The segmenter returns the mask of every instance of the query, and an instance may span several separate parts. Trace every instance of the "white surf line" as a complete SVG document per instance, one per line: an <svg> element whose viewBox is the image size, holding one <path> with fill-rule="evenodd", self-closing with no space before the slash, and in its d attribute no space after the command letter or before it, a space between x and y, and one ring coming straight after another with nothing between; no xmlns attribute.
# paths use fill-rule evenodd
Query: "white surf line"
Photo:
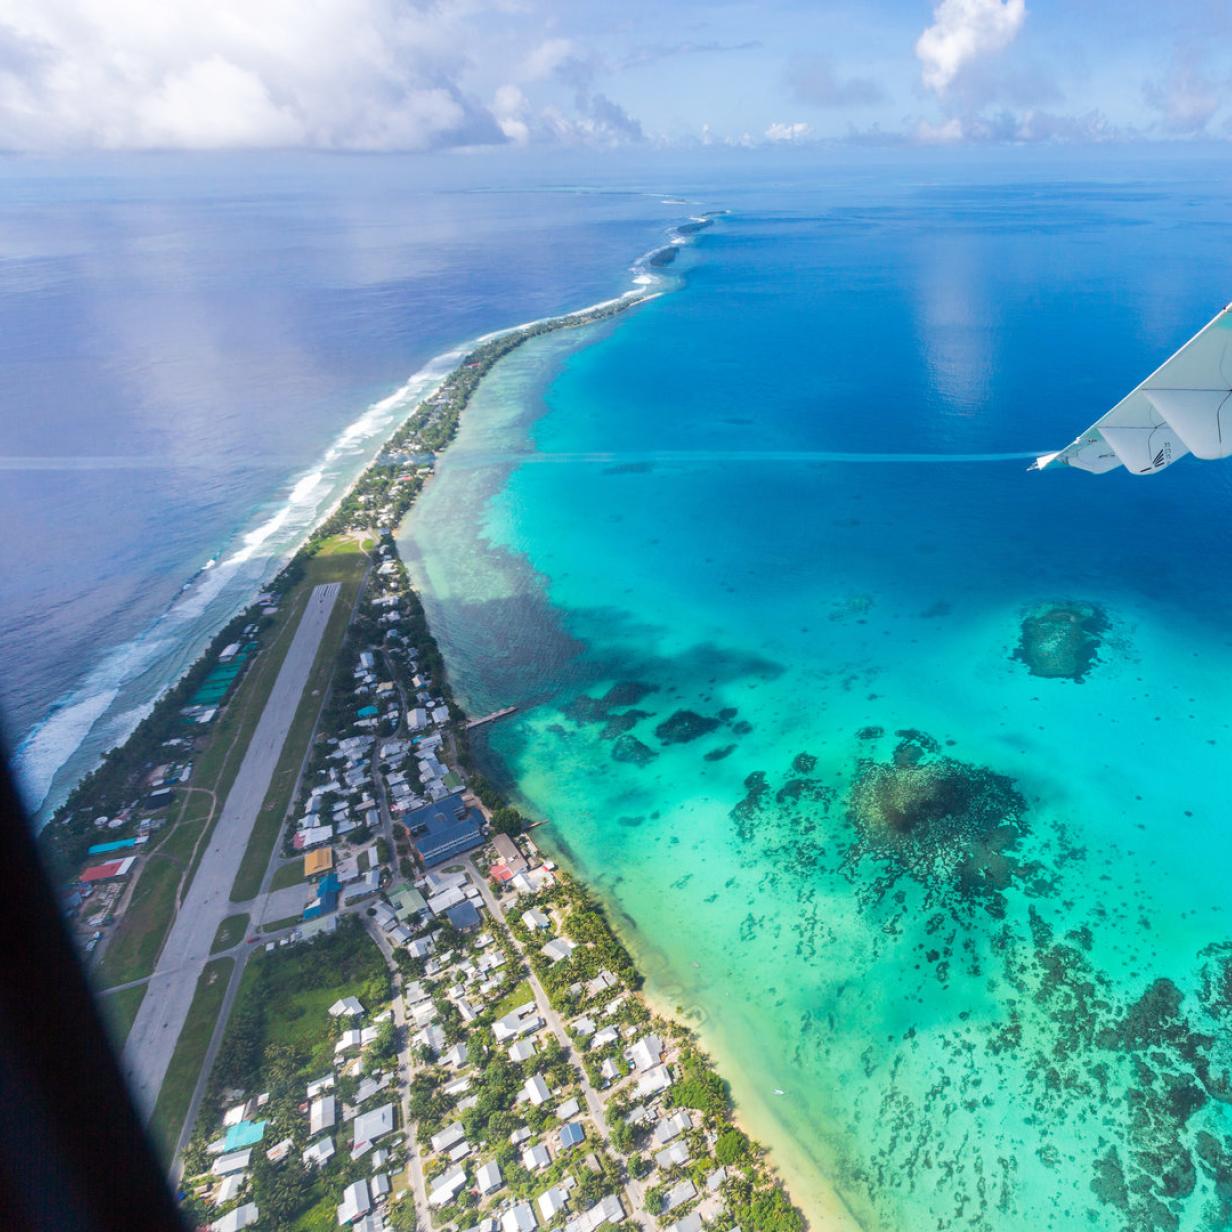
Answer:
<svg viewBox="0 0 1232 1232"><path fill-rule="evenodd" d="M934 453L851 453L831 451L759 451L755 450L580 452L493 452L456 450L445 456L450 465L477 466L514 464L597 464L601 465L751 463L822 463L935 464L1019 461L1040 456L1034 451L999 453L946 454Z"/></svg>

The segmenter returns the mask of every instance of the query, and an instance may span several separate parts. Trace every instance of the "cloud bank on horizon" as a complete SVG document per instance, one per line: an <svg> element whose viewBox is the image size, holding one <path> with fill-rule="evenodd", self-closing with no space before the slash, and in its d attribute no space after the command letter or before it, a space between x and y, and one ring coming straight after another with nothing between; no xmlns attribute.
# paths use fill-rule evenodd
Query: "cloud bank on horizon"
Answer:
<svg viewBox="0 0 1232 1232"><path fill-rule="evenodd" d="M0 150L315 148L341 150L479 150L496 146L661 144L786 145L821 141L936 142L1229 138L1232 134L1232 104L1224 103L1232 70L1232 15L1223 4L1195 5L1184 13L1141 0L845 0L821 5L794 0L716 6L692 0L665 6L631 0L614 7L594 0L157 0L1 0L0 5Z"/></svg>

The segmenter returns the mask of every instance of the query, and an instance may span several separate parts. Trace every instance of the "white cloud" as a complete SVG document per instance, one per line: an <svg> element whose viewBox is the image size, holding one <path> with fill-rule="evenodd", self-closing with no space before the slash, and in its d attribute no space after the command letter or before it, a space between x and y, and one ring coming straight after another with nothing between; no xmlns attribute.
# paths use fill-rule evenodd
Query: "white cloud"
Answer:
<svg viewBox="0 0 1232 1232"><path fill-rule="evenodd" d="M1002 50L1014 40L1025 21L1026 13L1025 0L939 0L933 11L933 22L919 37L914 50L922 65L922 80L927 89L943 96L964 66L979 58Z"/></svg>
<svg viewBox="0 0 1232 1232"><path fill-rule="evenodd" d="M505 140L495 118L463 89L465 30L482 0L445 0L424 8L389 0L212 0L208 3L156 0L5 0L0 13L0 46L18 48L22 54L0 56L0 148L306 146L359 149L425 149Z"/></svg>
<svg viewBox="0 0 1232 1232"><path fill-rule="evenodd" d="M774 143L790 143L808 140L813 134L812 126L806 122L794 122L790 123L774 122L765 130L765 140Z"/></svg>
<svg viewBox="0 0 1232 1232"><path fill-rule="evenodd" d="M492 110L505 137L518 144L526 144L530 138L530 129L527 119L530 104L521 89L514 85L506 84L497 89L493 102Z"/></svg>
<svg viewBox="0 0 1232 1232"><path fill-rule="evenodd" d="M1145 100L1150 107L1160 113L1163 126L1167 132L1181 136L1194 136L1203 132L1222 102L1222 89L1204 73L1201 62L1203 57L1195 53L1186 55L1177 50L1170 71L1166 77L1146 81L1143 90Z"/></svg>
<svg viewBox="0 0 1232 1232"><path fill-rule="evenodd" d="M520 75L523 80L536 81L550 78L567 61L577 55L577 49L572 40L564 38L553 38L540 43L524 59L520 67Z"/></svg>

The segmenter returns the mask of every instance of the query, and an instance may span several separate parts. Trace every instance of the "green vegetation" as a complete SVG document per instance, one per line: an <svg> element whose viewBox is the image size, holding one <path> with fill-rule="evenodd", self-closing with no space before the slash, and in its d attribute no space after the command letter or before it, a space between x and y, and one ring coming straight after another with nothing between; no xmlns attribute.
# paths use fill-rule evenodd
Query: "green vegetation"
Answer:
<svg viewBox="0 0 1232 1232"><path fill-rule="evenodd" d="M116 1052L121 1052L147 990L145 983L106 994L99 999L99 1006Z"/></svg>
<svg viewBox="0 0 1232 1232"><path fill-rule="evenodd" d="M198 982L194 997L161 1086L153 1115L152 1126L155 1140L162 1145L168 1158L173 1152L186 1116L234 967L234 959L227 957L212 960L206 965Z"/></svg>
<svg viewBox="0 0 1232 1232"><path fill-rule="evenodd" d="M271 878L269 889L274 891L306 882L302 858L297 858L278 867Z"/></svg>
<svg viewBox="0 0 1232 1232"><path fill-rule="evenodd" d="M715 1147L715 1158L721 1165L728 1165L735 1164L748 1156L750 1148L750 1144L746 1135L738 1129L730 1128L719 1134Z"/></svg>
<svg viewBox="0 0 1232 1232"><path fill-rule="evenodd" d="M324 934L307 943L254 955L246 967L222 1048L209 1083L215 1097L225 1088L252 1089L261 1073L268 1050L290 1049L306 1073L332 1065L332 1040L321 1030L330 1004L342 997L354 995L369 1007L388 998L389 976L381 954L355 918L343 919L334 933Z"/></svg>
<svg viewBox="0 0 1232 1232"><path fill-rule="evenodd" d="M261 929L262 933L273 933L300 923L302 918L299 914L276 920L266 922L261 925Z"/></svg>
<svg viewBox="0 0 1232 1232"><path fill-rule="evenodd" d="M527 819L514 807L506 805L496 809L491 813L490 822L493 832L509 835L516 835L524 829Z"/></svg>
<svg viewBox="0 0 1232 1232"><path fill-rule="evenodd" d="M176 895L183 869L179 863L159 853L152 853L143 869L130 901L109 943L97 970L97 979L100 987L106 988L148 976L152 971L175 910Z"/></svg>
<svg viewBox="0 0 1232 1232"><path fill-rule="evenodd" d="M231 894L232 902L249 902L259 891L296 784L338 656L368 561L352 538L318 539L311 554L301 561L301 577L306 591L325 583L340 582L341 589L326 628L266 796L252 830Z"/></svg>
<svg viewBox="0 0 1232 1232"><path fill-rule="evenodd" d="M212 954L229 949L240 942L244 938L251 919L246 912L229 916L222 921L218 927L211 949Z"/></svg>

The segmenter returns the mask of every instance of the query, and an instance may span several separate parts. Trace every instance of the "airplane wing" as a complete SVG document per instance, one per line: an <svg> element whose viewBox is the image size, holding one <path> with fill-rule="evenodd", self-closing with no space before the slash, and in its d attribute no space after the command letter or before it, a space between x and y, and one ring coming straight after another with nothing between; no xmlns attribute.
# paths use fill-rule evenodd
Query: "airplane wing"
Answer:
<svg viewBox="0 0 1232 1232"><path fill-rule="evenodd" d="M1134 475L1153 475L1189 453L1208 461L1232 455L1232 305L1228 306L1177 352L1071 444L1059 451L1039 456L1030 469L1043 470L1069 466L1099 474L1123 466Z"/></svg>

